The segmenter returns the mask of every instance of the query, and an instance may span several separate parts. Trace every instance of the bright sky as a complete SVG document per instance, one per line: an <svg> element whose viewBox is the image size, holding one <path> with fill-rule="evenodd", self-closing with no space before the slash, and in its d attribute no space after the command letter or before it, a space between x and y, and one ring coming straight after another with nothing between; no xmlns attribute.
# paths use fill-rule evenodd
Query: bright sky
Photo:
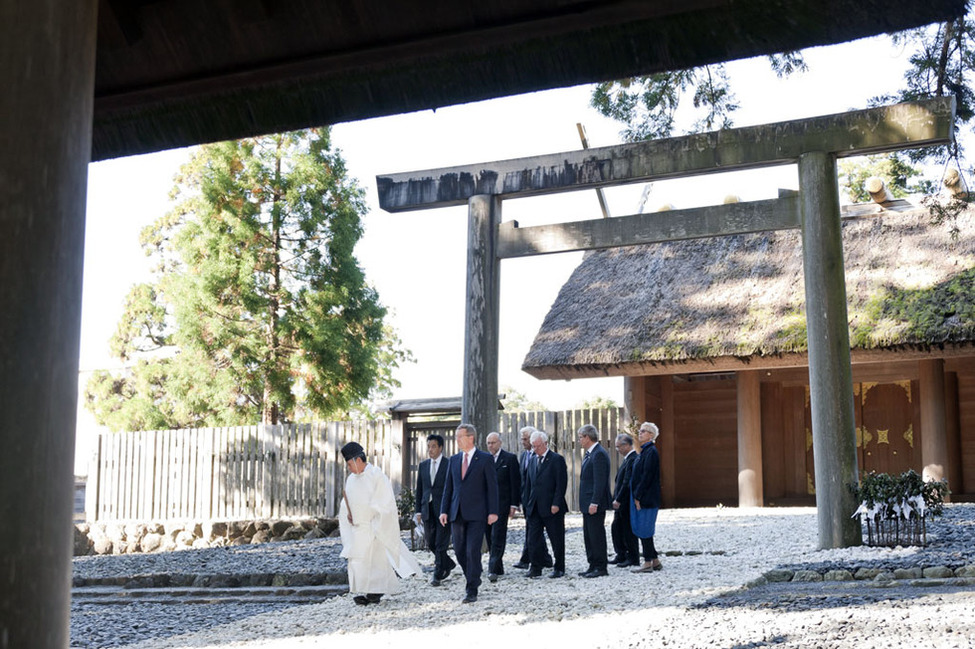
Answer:
<svg viewBox="0 0 975 649"><path fill-rule="evenodd" d="M418 362L400 369L397 398L445 397L461 395L466 262L466 207L393 214L379 210L374 182L377 175L581 149L575 123L584 123L592 147L618 144L621 127L589 107L590 87L582 86L334 126L332 137L347 161L349 172L366 190L369 211L356 255L391 314L391 321ZM148 262L138 243L140 230L170 209L168 197L176 170L189 157L188 149L94 163L89 168L80 380L82 387L91 370L118 366L108 353L108 341L121 314L123 298L132 284L148 279ZM880 38L806 52L810 72L785 81L776 80L763 59L730 64L731 83L742 107L734 119L737 127L865 108L868 98L901 88L907 58ZM511 386L552 409L570 409L589 397L604 396L623 402L621 378L539 381L521 371L521 362L559 290L581 259L582 252L502 261L499 386ZM681 208L718 203L729 193L748 200L776 197L778 187L798 188L794 167L655 183L647 203L647 212L667 202ZM601 215L594 191L504 202L502 218L528 225L594 218ZM635 214L644 186L607 189L610 212L615 215ZM90 415L79 407L78 471L83 472L95 426Z"/></svg>

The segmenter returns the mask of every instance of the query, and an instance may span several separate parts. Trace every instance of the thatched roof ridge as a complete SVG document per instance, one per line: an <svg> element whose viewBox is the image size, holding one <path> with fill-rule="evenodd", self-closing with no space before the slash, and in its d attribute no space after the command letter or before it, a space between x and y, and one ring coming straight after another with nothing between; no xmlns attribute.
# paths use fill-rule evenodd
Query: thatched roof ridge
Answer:
<svg viewBox="0 0 975 649"><path fill-rule="evenodd" d="M544 378L606 374L631 374L636 366L717 363L726 368L734 358L746 364L758 358L804 355L807 350L800 232L782 231L619 248L588 253L559 293L522 365L527 372ZM851 344L854 350L889 350L972 343L975 335L975 210L964 211L957 219L958 235L952 240L949 224L932 225L926 208L902 212L885 212L843 221L843 234Z"/></svg>

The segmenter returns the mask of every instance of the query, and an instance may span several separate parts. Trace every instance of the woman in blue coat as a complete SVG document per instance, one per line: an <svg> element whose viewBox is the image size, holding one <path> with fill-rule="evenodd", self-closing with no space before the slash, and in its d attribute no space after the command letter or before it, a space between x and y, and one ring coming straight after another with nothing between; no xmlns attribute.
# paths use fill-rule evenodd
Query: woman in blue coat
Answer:
<svg viewBox="0 0 975 649"><path fill-rule="evenodd" d="M661 570L662 566L655 548L653 539L657 514L661 501L660 464L659 455L654 443L659 433L658 426L649 422L645 422L639 426L638 440L641 445L641 450L632 470L631 481L631 524L635 535L641 539L644 558L644 563L631 572L649 572Z"/></svg>

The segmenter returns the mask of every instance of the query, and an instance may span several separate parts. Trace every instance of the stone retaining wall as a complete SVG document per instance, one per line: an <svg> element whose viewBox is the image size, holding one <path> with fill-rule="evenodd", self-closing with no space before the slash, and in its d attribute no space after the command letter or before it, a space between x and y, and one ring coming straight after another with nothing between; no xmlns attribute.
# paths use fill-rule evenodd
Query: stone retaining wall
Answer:
<svg viewBox="0 0 975 649"><path fill-rule="evenodd" d="M75 525L74 556L141 553L148 552L167 552L180 549L234 546L280 541L334 537L339 536L337 519L313 518L294 520L268 520L217 522L114 523L87 523Z"/></svg>

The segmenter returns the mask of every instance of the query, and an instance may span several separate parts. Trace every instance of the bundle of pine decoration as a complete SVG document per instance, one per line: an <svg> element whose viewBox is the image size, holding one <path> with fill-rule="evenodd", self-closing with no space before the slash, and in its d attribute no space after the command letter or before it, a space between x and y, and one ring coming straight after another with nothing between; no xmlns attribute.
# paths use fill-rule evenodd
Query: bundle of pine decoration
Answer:
<svg viewBox="0 0 975 649"><path fill-rule="evenodd" d="M860 505L852 517L861 516L866 525L867 544L871 546L926 546L926 520L928 516L934 517L942 514L945 497L950 493L946 481L926 481L912 469L898 476L871 472L863 477L858 485L851 486Z"/></svg>

